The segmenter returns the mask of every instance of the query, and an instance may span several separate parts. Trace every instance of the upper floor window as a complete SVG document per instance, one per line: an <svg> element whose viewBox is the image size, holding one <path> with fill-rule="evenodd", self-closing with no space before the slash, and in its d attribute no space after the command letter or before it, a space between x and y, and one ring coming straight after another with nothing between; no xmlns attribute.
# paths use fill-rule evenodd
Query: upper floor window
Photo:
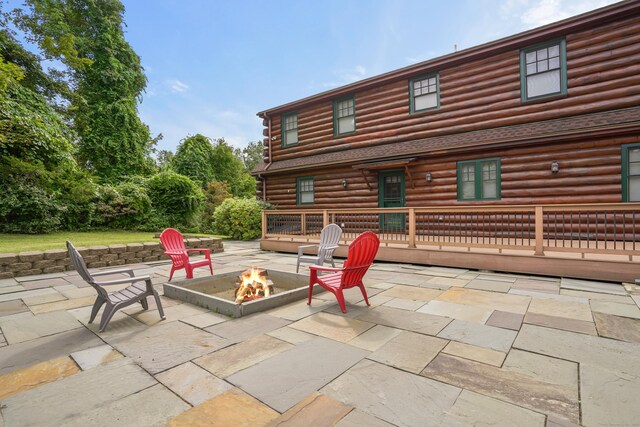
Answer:
<svg viewBox="0 0 640 427"><path fill-rule="evenodd" d="M622 146L622 200L625 202L640 202L640 144L629 144Z"/></svg>
<svg viewBox="0 0 640 427"><path fill-rule="evenodd" d="M566 63L566 44L564 39L551 42L541 45L534 46L522 50L520 60L522 102L553 95L565 94L567 90Z"/></svg>
<svg viewBox="0 0 640 427"><path fill-rule="evenodd" d="M334 102L334 135L340 135L355 132L355 99L352 97L347 99L339 100Z"/></svg>
<svg viewBox="0 0 640 427"><path fill-rule="evenodd" d="M481 160L463 161L457 163L457 178L458 200L493 200L501 198L500 159L479 159Z"/></svg>
<svg viewBox="0 0 640 427"><path fill-rule="evenodd" d="M312 205L314 202L314 177L298 177L296 182L297 204L300 205Z"/></svg>
<svg viewBox="0 0 640 427"><path fill-rule="evenodd" d="M289 113L291 114L282 115L282 125L283 131L282 146L284 147L294 145L298 143L298 117L297 113Z"/></svg>
<svg viewBox="0 0 640 427"><path fill-rule="evenodd" d="M419 112L439 108L439 77L437 74L429 76L417 78L410 81L410 101L411 113Z"/></svg>

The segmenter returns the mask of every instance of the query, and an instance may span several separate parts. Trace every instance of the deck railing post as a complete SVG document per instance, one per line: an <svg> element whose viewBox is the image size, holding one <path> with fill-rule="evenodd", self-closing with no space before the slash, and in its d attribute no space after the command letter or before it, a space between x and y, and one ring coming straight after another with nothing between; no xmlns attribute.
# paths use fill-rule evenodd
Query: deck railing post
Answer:
<svg viewBox="0 0 640 427"><path fill-rule="evenodd" d="M330 224L329 218L329 214L327 210L323 210L323 228Z"/></svg>
<svg viewBox="0 0 640 427"><path fill-rule="evenodd" d="M409 226L408 247L411 248L415 248L416 246L416 230L415 209L413 208L409 208L408 215L409 213Z"/></svg>
<svg viewBox="0 0 640 427"><path fill-rule="evenodd" d="M535 250L534 255L540 256L544 256L543 244L544 240L543 233L543 206L535 206Z"/></svg>
<svg viewBox="0 0 640 427"><path fill-rule="evenodd" d="M262 226L261 239L265 239L266 238L267 230L267 215L265 210L263 210L262 213Z"/></svg>
<svg viewBox="0 0 640 427"><path fill-rule="evenodd" d="M302 236L306 236L306 213L302 212L304 213L301 213L301 234Z"/></svg>

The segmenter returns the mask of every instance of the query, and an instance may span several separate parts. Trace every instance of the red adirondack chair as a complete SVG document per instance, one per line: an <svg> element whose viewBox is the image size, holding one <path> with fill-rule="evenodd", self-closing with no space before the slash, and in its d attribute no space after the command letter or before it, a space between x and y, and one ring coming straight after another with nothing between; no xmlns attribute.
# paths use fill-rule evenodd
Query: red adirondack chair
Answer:
<svg viewBox="0 0 640 427"><path fill-rule="evenodd" d="M341 269L314 265L310 266L310 276L308 300L310 306L313 293L313 288L314 284L318 284L335 295L337 299L342 312L346 314L346 307L343 292L344 289L355 287L359 288L364 298L367 305L369 305L367 294L362 280L365 274L373 262L378 251L380 242L378 236L370 230L358 236L349 246L348 257ZM322 276L318 276L319 271L333 272Z"/></svg>
<svg viewBox="0 0 640 427"><path fill-rule="evenodd" d="M160 235L160 240L165 250L164 254L170 257L173 263L169 279L171 281L174 271L185 268L186 274L186 278L190 279L193 278L193 269L198 267L209 266L212 275L213 273L211 258L209 249L200 248L186 249L184 242L183 235L177 230L169 228L163 231ZM191 261L189 258L189 252L199 252L204 253L206 259L198 261Z"/></svg>

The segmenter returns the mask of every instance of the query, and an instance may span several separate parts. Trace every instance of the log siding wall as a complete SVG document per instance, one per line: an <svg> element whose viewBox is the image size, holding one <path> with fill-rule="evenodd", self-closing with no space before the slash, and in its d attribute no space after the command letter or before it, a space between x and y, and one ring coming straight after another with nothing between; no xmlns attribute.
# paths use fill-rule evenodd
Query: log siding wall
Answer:
<svg viewBox="0 0 640 427"><path fill-rule="evenodd" d="M640 105L640 17L635 17L566 36L568 90L566 95L534 102L522 103L520 96L520 70L518 49L448 69L426 69L416 73L414 77L438 71L440 78L440 109L410 115L408 78L355 94L356 106L356 132L344 137L333 135L333 102L328 101L297 109L299 144L289 147L281 147L281 115L272 117L272 160L277 161L334 151L423 138L446 134L498 127ZM280 178L269 178L276 198ZM503 186L503 197L517 189ZM598 181L599 185L615 185L611 176L608 182ZM504 176L503 184L508 185L509 180ZM406 194L410 201L410 188ZM535 189L527 189L532 195ZM452 179L445 175L442 179Z"/></svg>
<svg viewBox="0 0 640 427"><path fill-rule="evenodd" d="M595 139L566 143L553 143L534 146L505 149L486 150L452 156L441 155L417 160L408 168L415 183L415 189L406 174L406 206L411 207L483 205L502 205L573 203L616 203L622 201L621 186L621 144L640 143L640 135L627 137ZM268 176L267 200L281 209L299 208L296 204L296 176L313 176L315 190L313 206L304 206L313 209L350 208L378 208L378 174L374 172L365 172L372 189L368 188L362 173L348 167L306 170L298 175L293 173ZM501 200L457 201L456 161L460 161L494 157L501 158ZM552 174L550 168L553 160L559 161L560 169L557 174ZM432 173L432 182L426 182L426 172ZM341 183L345 178L349 186L345 190Z"/></svg>

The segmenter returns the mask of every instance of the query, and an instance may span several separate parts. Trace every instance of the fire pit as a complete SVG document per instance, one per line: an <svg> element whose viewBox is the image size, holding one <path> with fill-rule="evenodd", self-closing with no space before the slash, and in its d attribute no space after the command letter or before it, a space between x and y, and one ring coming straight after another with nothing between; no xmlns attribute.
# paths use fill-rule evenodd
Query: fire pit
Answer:
<svg viewBox="0 0 640 427"><path fill-rule="evenodd" d="M258 268L251 269L163 284L165 296L194 304L231 317L238 317L284 305L307 297L309 277L305 275L290 273L274 270L266 270ZM325 291L319 287L315 287L314 293Z"/></svg>

